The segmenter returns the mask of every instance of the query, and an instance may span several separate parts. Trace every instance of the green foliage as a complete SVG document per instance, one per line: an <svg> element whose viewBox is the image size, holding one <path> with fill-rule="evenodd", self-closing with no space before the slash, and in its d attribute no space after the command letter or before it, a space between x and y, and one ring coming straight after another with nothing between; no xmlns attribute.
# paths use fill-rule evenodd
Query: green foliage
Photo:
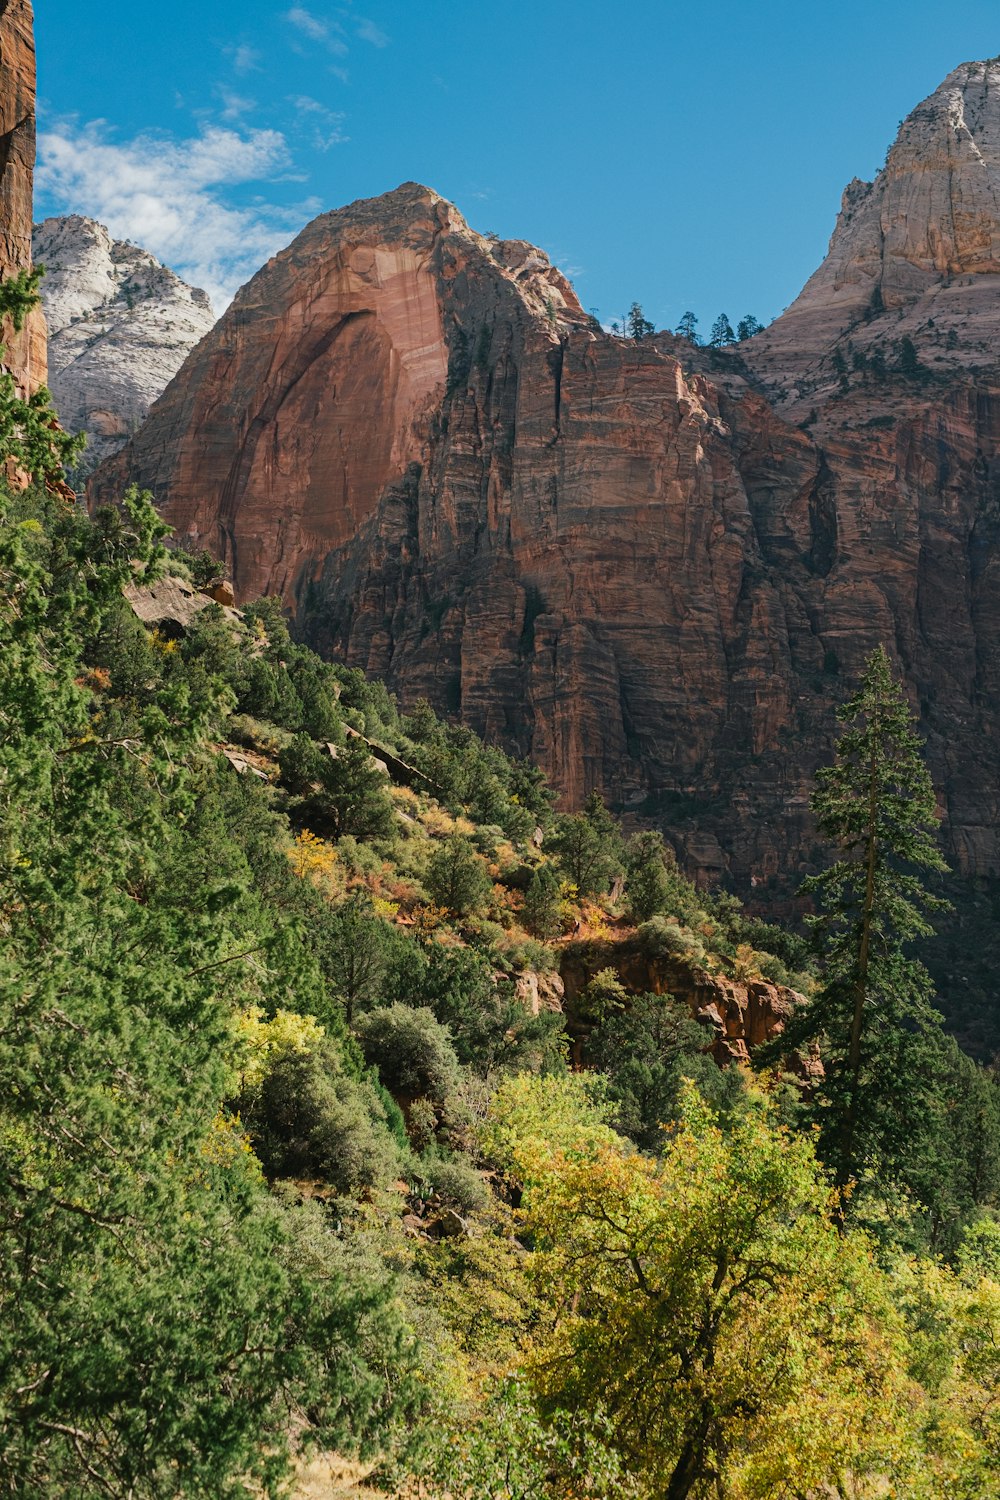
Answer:
<svg viewBox="0 0 1000 1500"><path fill-rule="evenodd" d="M635 923L642 923L667 909L674 886L668 876L668 865L674 867L673 852L668 853L661 833L653 831L637 833L629 842L626 853L626 896L629 915Z"/></svg>
<svg viewBox="0 0 1000 1500"><path fill-rule="evenodd" d="M229 835L205 849L204 830L220 828L216 772L201 759L200 739L224 698L210 680L186 679L176 652L145 654L119 618L122 586L155 573L162 527L146 498L134 493L93 520L44 493L28 492L0 500L0 644L6 669L0 678L0 914L5 939L0 964L0 1218L0 1483L9 1494L242 1495L254 1481L272 1494L285 1464L283 1415L291 1404L310 1412L310 1429L325 1442L350 1447L379 1437L410 1393L405 1334L382 1289L353 1286L327 1268L317 1280L296 1247L300 1215L271 1200L238 1128L222 1108L233 1076L231 999L253 1005L264 985L279 998L289 985L308 1004L318 978L279 912L262 905L262 889L287 890L253 802L242 846ZM107 651L132 664L130 693L84 659ZM361 1325L381 1326L381 1363L367 1364Z"/></svg>
<svg viewBox="0 0 1000 1500"><path fill-rule="evenodd" d="M563 903L560 879L551 864L542 864L532 873L524 898L522 916L525 927L537 938L548 939L556 937L561 930Z"/></svg>
<svg viewBox="0 0 1000 1500"><path fill-rule="evenodd" d="M739 342L743 342L755 336L764 330L764 325L753 315L748 313L737 323L736 337Z"/></svg>
<svg viewBox="0 0 1000 1500"><path fill-rule="evenodd" d="M395 1096L426 1096L440 1104L455 1091L459 1076L459 1065L447 1027L440 1024L427 1007L411 1007L397 1003L391 1006L373 1009L358 1020L356 1031L366 1061L377 1069L384 1084Z"/></svg>
<svg viewBox="0 0 1000 1500"><path fill-rule="evenodd" d="M710 346L715 348L731 345L736 342L736 335L726 314L722 312L713 322L710 339Z"/></svg>
<svg viewBox="0 0 1000 1500"><path fill-rule="evenodd" d="M0 457L20 470L31 479L55 488L64 484L64 470L75 462L85 443L85 435L70 436L59 427L49 391L43 386L26 399L19 393L13 376L0 372ZM43 270L37 268L33 271L23 270L0 284L0 318L9 318L16 333L22 329L29 312L41 301L36 287Z"/></svg>
<svg viewBox="0 0 1000 1500"><path fill-rule="evenodd" d="M324 912L318 925L318 943L321 963L336 995L344 1006L347 1022L350 1026L356 1012L375 1004L388 961L392 938L391 930L386 922L374 915L370 900L362 894L356 893L333 913Z"/></svg>
<svg viewBox="0 0 1000 1500"><path fill-rule="evenodd" d="M605 891L622 868L622 841L620 833L598 793L593 793L588 799L582 812L558 817L550 843L565 875L581 896L592 895Z"/></svg>
<svg viewBox="0 0 1000 1500"><path fill-rule="evenodd" d="M900 342L900 371L907 376L913 376L920 373L921 368L916 348L910 336L904 336Z"/></svg>
<svg viewBox="0 0 1000 1500"><path fill-rule="evenodd" d="M630 307L625 320L625 328L629 337L635 340L639 340L655 332L655 325L645 318L642 308L638 302L633 302Z"/></svg>
<svg viewBox="0 0 1000 1500"><path fill-rule="evenodd" d="M486 866L467 839L457 834L442 842L431 856L425 882L432 899L441 907L457 917L464 917L482 910L492 892L492 883Z"/></svg>
<svg viewBox="0 0 1000 1500"><path fill-rule="evenodd" d="M388 836L395 828L393 807L386 790L384 774L373 764L371 752L361 739L352 738L330 750L317 744L306 733L299 733L279 757L282 780L296 796L294 807L298 817L313 828L337 838L347 835L368 839Z"/></svg>
<svg viewBox="0 0 1000 1500"><path fill-rule="evenodd" d="M904 695L893 679L888 657L881 647L869 661L858 690L839 712L846 727L838 743L836 764L818 774L813 803L820 833L836 846L840 856L831 867L805 884L820 908L814 926L823 950L822 993L793 1020L787 1038L795 1046L823 1039L826 1076L816 1093L815 1116L821 1127L822 1152L842 1186L871 1172L880 1180L897 1173L929 1113L935 1086L927 1065L939 1046L939 1018L931 1006L932 990L925 968L907 953L907 944L932 930L924 912L941 906L925 889L918 872L945 869L934 839L937 819L934 794Z"/></svg>
<svg viewBox="0 0 1000 1500"><path fill-rule="evenodd" d="M698 318L693 312L687 311L682 316L675 330L676 335L685 339L692 344L696 346L701 342L697 332Z"/></svg>
<svg viewBox="0 0 1000 1500"><path fill-rule="evenodd" d="M556 1306L533 1351L529 1371L547 1409L605 1412L609 1445L644 1494L675 1500L724 1494L757 1497L817 1492L851 1471L854 1494L876 1495L887 1478L906 1481L906 1373L884 1286L872 1272L864 1242L839 1239L828 1213L827 1189L808 1139L774 1127L762 1098L743 1110L725 1134L691 1089L678 1127L657 1164L597 1139L593 1149L564 1151L536 1137L521 1147L530 1166L525 1216L540 1248L540 1276Z"/></svg>
<svg viewBox="0 0 1000 1500"><path fill-rule="evenodd" d="M738 1070L721 1071L704 1051L712 1035L691 1018L688 1007L665 996L649 995L635 997L628 1008L609 1015L587 1041L587 1057L608 1078L608 1098L614 1107L613 1124L646 1152L657 1153L667 1143L663 1128L677 1118L685 1080L694 1080L703 1096L719 1108L741 1093L744 1083Z"/></svg>
<svg viewBox="0 0 1000 1500"><path fill-rule="evenodd" d="M347 1076L338 1048L327 1042L309 1053L287 1048L273 1060L257 1090L239 1100L240 1113L250 1133L254 1148L270 1178L320 1179L342 1193L351 1194L367 1188L385 1187L401 1173L400 1155L386 1127L387 1112L370 1082Z"/></svg>

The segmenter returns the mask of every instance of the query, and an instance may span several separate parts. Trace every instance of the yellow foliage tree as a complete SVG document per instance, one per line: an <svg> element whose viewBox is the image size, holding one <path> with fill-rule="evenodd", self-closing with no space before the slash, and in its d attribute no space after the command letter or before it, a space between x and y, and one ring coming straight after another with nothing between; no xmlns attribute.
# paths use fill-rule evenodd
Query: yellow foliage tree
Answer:
<svg viewBox="0 0 1000 1500"><path fill-rule="evenodd" d="M552 1316L530 1356L530 1374L547 1410L603 1410L609 1418L613 1444L648 1496L661 1500L725 1496L729 1500L766 1500L815 1492L871 1496L913 1494L922 1391L907 1373L906 1329L890 1303L888 1278L876 1268L862 1236L839 1237L831 1220L829 1195L809 1139L775 1127L766 1099L754 1095L745 1114L725 1133L692 1087L660 1161L630 1151L606 1126L577 1084L520 1078L501 1092L484 1136L525 1183L524 1215L539 1251L535 1262Z"/></svg>

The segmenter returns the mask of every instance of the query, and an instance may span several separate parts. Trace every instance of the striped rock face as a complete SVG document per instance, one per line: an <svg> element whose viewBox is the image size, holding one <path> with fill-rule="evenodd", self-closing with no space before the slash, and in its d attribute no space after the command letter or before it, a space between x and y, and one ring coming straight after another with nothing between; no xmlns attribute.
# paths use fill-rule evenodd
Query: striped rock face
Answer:
<svg viewBox="0 0 1000 1500"><path fill-rule="evenodd" d="M952 860L966 873L1000 872L1000 375L997 357L997 66L961 68L908 119L876 183L851 186L827 261L782 320L736 350L702 350L664 333L633 342L607 335L586 316L561 274L532 246L475 235L447 202L415 184L319 218L253 279L184 365L130 445L94 478L95 499L134 481L150 488L184 544L213 549L231 569L238 596L281 593L309 643L387 680L407 704L420 697L545 766L569 806L596 786L618 805L663 822L693 870L785 892L817 858L807 792L836 735L835 711L874 646L888 646L920 712Z"/></svg>
<svg viewBox="0 0 1000 1500"><path fill-rule="evenodd" d="M31 0L0 0L0 279L5 280L31 267L32 203L35 156L35 51ZM0 331L0 341L6 346L1 367L13 375L21 396L32 394L46 380L46 352L45 321L40 309L30 313L22 330L16 334L8 322Z"/></svg>

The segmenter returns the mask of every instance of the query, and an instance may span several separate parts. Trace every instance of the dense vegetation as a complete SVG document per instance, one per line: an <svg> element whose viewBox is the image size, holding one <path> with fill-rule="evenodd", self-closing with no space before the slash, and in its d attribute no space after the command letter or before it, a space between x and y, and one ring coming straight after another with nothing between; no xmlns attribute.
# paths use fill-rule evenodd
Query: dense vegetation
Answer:
<svg viewBox="0 0 1000 1500"><path fill-rule="evenodd" d="M461 1497L574 1497L992 1496L1000 1478L1000 1119L995 1081L944 1037L914 945L925 927L921 868L935 865L932 803L905 707L881 657L848 705L842 752L816 797L832 868L817 886L818 945L749 918L734 900L694 890L653 831L624 836L598 799L558 816L540 775L417 706L404 716L382 687L295 644L274 600L231 611L207 600L184 631L142 625L132 604L158 576L208 583L213 561L163 551L164 528L143 495L89 518L59 492L60 438L9 389L0 439L32 482L7 474L0 515L0 1495L156 1497L277 1494L311 1445L369 1458L382 1493ZM804 996L787 1035L748 1066L717 1067L718 1027L694 1020L689 995L718 981L790 984ZM587 976L560 1006L559 968Z"/></svg>

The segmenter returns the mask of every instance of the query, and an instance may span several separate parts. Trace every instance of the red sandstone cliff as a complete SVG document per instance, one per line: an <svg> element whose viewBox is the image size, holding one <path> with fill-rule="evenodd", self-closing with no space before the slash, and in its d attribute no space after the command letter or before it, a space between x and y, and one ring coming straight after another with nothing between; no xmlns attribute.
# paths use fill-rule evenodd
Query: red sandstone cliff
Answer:
<svg viewBox="0 0 1000 1500"><path fill-rule="evenodd" d="M6 279L31 266L32 194L35 153L35 54L31 0L0 0L0 279ZM16 335L8 323L0 332L5 351L1 367L12 373L21 394L31 394L46 378L45 321L39 309L29 315L21 332Z"/></svg>
<svg viewBox="0 0 1000 1500"><path fill-rule="evenodd" d="M976 64L959 70L910 117L876 184L851 186L827 262L783 319L737 354L700 352L666 334L631 344L600 332L540 251L475 235L450 205L417 185L321 217L253 280L181 370L130 447L97 477L97 494L133 479L151 488L183 542L223 554L242 596L280 591L310 642L387 679L408 702L421 695L544 765L571 804L598 785L617 803L654 812L684 834L690 863L744 877L786 879L813 857L806 790L834 735L834 710L863 659L880 640L893 652L920 709L953 857L964 871L1000 870L1000 378L992 329L1000 284L1000 156L1000 67ZM910 328L919 368L908 368L901 338Z"/></svg>

